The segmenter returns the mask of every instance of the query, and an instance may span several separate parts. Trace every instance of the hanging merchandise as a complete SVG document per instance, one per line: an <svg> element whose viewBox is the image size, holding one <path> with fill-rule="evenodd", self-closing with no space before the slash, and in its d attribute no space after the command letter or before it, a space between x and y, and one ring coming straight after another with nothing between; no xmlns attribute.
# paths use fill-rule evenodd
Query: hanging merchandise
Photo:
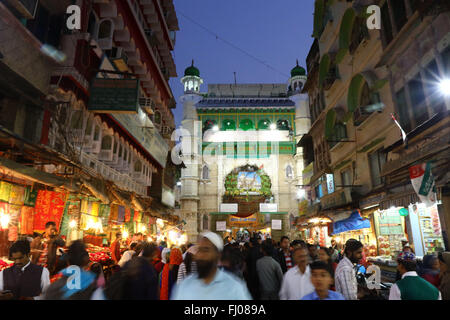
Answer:
<svg viewBox="0 0 450 320"><path fill-rule="evenodd" d="M27 206L33 207L35 206L38 193L38 191L37 190L33 190L31 186L27 186L25 189L24 201L24 205Z"/></svg>
<svg viewBox="0 0 450 320"><path fill-rule="evenodd" d="M91 202L91 210L90 214L94 216L99 216L99 203L97 202Z"/></svg>
<svg viewBox="0 0 450 320"><path fill-rule="evenodd" d="M9 183L5 181L1 181L0 184L0 201L8 202L9 200L10 193L11 187L12 185Z"/></svg>
<svg viewBox="0 0 450 320"><path fill-rule="evenodd" d="M73 230L70 229L75 229L76 225L77 225L80 218L80 201L75 199L67 201L65 206L64 211L63 217L60 230L60 234L64 235L69 236L69 232ZM70 225L72 222L72 226Z"/></svg>
<svg viewBox="0 0 450 320"><path fill-rule="evenodd" d="M89 205L89 203L87 199L82 199L81 202L81 207L80 209L81 213L87 213L85 214L89 213L88 203Z"/></svg>
<svg viewBox="0 0 450 320"><path fill-rule="evenodd" d="M103 218L102 219L103 227L105 227L109 225L110 210L111 210L110 206L105 204L100 204L99 207L99 217Z"/></svg>
<svg viewBox="0 0 450 320"><path fill-rule="evenodd" d="M59 229L62 216L66 199L66 193L62 192L56 192L44 190L39 190L38 195L36 202L36 207L34 219L34 223L33 230L40 232L45 232L45 224L50 221L54 221Z"/></svg>
<svg viewBox="0 0 450 320"><path fill-rule="evenodd" d="M131 217L131 214L130 209L131 208L127 207L125 209L125 222L129 222Z"/></svg>
<svg viewBox="0 0 450 320"><path fill-rule="evenodd" d="M33 233L33 221L35 208L33 207L26 206L22 206L21 211L20 228L20 232L21 234L32 235Z"/></svg>
<svg viewBox="0 0 450 320"><path fill-rule="evenodd" d="M135 210L132 208L130 208L130 215L129 220L130 222L134 222L135 221L134 218L135 214Z"/></svg>
<svg viewBox="0 0 450 320"><path fill-rule="evenodd" d="M25 188L21 186L15 185L11 185L10 195L9 198L9 203L11 204L23 206L24 204Z"/></svg>
<svg viewBox="0 0 450 320"><path fill-rule="evenodd" d="M115 224L117 224L118 216L118 205L114 204L111 206L110 213L110 221Z"/></svg>
<svg viewBox="0 0 450 320"><path fill-rule="evenodd" d="M118 207L118 217L117 219L119 223L123 223L125 218L125 207L120 205Z"/></svg>
<svg viewBox="0 0 450 320"><path fill-rule="evenodd" d="M12 242L17 241L18 237L18 229L20 217L21 210L21 206L13 205L9 205L9 215L10 217L8 227L8 241Z"/></svg>

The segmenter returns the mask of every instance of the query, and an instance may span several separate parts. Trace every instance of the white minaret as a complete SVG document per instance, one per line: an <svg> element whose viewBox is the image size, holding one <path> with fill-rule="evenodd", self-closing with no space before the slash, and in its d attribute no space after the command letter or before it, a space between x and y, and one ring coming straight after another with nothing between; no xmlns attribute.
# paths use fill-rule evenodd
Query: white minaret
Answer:
<svg viewBox="0 0 450 320"><path fill-rule="evenodd" d="M309 98L307 93L302 93L303 88L307 80L306 71L299 65L297 59L297 64L291 71L291 77L289 80L289 86L288 93L291 100L295 102L296 112L295 121L296 133L295 131L296 143L297 145L303 135L308 133L311 127L311 122L309 106ZM303 184L302 173L304 168L302 147L297 147L295 157L297 171L296 174L298 184Z"/></svg>
<svg viewBox="0 0 450 320"><path fill-rule="evenodd" d="M181 173L181 194L180 198L181 204L181 213L182 217L186 222L186 229L189 242L196 243L198 234L197 224L198 222L198 206L199 200L198 189L200 174L202 139L202 131L201 124L198 118L195 105L202 99L200 92L200 87L203 81L200 77L200 73L192 60L192 65L185 70L184 77L180 80L184 87L184 94L179 100L183 106L183 119L181 123L182 129L189 131L189 137L183 136L182 159L186 168L182 168Z"/></svg>

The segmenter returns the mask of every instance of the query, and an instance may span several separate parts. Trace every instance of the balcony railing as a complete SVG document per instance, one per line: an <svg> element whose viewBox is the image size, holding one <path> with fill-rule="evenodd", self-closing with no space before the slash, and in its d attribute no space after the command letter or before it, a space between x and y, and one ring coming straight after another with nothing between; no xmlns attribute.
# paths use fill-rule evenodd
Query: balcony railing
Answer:
<svg viewBox="0 0 450 320"><path fill-rule="evenodd" d="M104 178L113 182L118 186L123 189L129 191L133 191L138 194L146 196L147 187L141 184L135 182L133 178L126 174L123 174L102 162L95 157L84 152L81 152L80 160L83 165L85 165L92 174L100 174Z"/></svg>

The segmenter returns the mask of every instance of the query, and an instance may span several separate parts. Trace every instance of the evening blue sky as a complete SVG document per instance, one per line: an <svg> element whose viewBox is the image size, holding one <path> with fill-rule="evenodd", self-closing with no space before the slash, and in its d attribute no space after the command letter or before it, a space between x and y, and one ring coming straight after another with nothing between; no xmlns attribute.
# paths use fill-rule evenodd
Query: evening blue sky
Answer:
<svg viewBox="0 0 450 320"><path fill-rule="evenodd" d="M170 84L178 106L174 111L177 128L180 124L182 119L182 106L178 101L183 92L180 80L184 74L184 69L191 64L192 58L199 69L204 82L201 88L201 92L206 92L208 83L234 83L234 77L233 72L236 72L237 83L286 83L289 78L269 68L223 42L197 25L183 17L182 13L214 33L286 75L290 75L290 70L295 66L296 58L305 69L305 60L313 40L312 36L314 4L314 0L175 0L174 4L177 11L180 29L177 35L176 45L173 53L177 70L178 77L170 79Z"/></svg>

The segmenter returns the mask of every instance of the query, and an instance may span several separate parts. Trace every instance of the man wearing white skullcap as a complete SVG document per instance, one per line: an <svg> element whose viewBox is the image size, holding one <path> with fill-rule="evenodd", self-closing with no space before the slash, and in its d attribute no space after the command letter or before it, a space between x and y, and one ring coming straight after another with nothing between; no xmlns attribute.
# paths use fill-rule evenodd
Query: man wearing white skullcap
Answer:
<svg viewBox="0 0 450 320"><path fill-rule="evenodd" d="M222 238L214 232L207 231L200 234L198 245L198 250L194 257L197 267L197 273L191 275L175 286L174 291L171 300L251 300L251 296L247 288L245 283L233 275L218 268L221 252L224 246Z"/></svg>

